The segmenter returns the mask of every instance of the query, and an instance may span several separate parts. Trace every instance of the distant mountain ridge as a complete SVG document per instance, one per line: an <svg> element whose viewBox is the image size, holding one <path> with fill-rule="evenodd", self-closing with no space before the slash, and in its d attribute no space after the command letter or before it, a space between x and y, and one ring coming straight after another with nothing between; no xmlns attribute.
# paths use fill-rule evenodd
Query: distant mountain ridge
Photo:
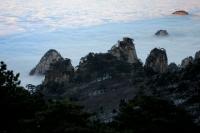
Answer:
<svg viewBox="0 0 200 133"><path fill-rule="evenodd" d="M200 120L199 116L200 112L198 110L199 104L198 100L191 100L200 95L196 90L200 91L200 66L199 68L200 63L199 52L197 52L192 62L190 63L182 63L181 67L173 63L168 64L166 50L157 48L153 49L148 56L144 65L137 56L133 41L131 38L125 38L121 41L120 41L106 53L90 53L81 59L79 64L75 69L71 64L70 59L60 60L50 65L49 69L45 74L45 79L40 88L41 91L47 99L63 99L67 98L84 106L86 111L96 113L96 117L102 121L107 122L112 121L113 116L117 114L119 106L120 100L128 100L140 95L147 95L160 97L167 100L172 101L178 106L185 108L190 113L194 116L194 120L198 123Z"/></svg>

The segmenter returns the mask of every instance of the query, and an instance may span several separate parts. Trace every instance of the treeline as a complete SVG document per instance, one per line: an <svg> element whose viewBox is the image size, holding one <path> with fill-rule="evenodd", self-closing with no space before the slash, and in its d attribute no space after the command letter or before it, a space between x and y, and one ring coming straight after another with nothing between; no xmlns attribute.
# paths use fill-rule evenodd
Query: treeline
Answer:
<svg viewBox="0 0 200 133"><path fill-rule="evenodd" d="M77 67L76 76L75 74L74 81L77 82L86 82L91 81L95 79L98 80L98 79L102 81L102 80L107 79L121 78L123 77L130 78L131 75L134 70L134 74L137 69L137 73L141 68L142 70L142 62L138 61L137 63L131 64L126 61L122 60L118 60L117 57L116 57L109 53L89 53L89 54L82 58L78 66Z"/></svg>
<svg viewBox="0 0 200 133"><path fill-rule="evenodd" d="M127 102L122 100L120 106L119 110L117 110L118 115L114 118L112 122L108 123L101 123L97 120L92 119L92 114L83 111L84 108L72 103L68 100L57 101L51 100L45 100L43 96L39 90L29 91L20 86L19 74L14 75L13 71L9 71L6 66L2 61L0 64L0 133L148 133L152 132L157 133L182 132L198 132L199 127L192 121L192 117L184 110L177 107L172 103L156 97L144 96L137 96L132 100Z"/></svg>

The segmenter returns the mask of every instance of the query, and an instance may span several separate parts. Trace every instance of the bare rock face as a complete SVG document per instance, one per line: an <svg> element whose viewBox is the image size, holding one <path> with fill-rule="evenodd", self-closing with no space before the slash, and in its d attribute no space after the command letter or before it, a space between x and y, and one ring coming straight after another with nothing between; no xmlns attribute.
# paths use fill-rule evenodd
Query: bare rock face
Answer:
<svg viewBox="0 0 200 133"><path fill-rule="evenodd" d="M182 60L181 65L182 68L184 68L191 64L193 64L194 60L192 56L190 56Z"/></svg>
<svg viewBox="0 0 200 133"><path fill-rule="evenodd" d="M60 84L69 82L72 78L74 74L74 68L71 63L71 60L69 59L65 59L58 61L52 64L51 65L49 69L46 73L45 75L45 79L43 83L44 85L47 84L55 83Z"/></svg>
<svg viewBox="0 0 200 133"><path fill-rule="evenodd" d="M176 11L171 14L182 16L189 15L189 13L183 10L178 10L180 11Z"/></svg>
<svg viewBox="0 0 200 133"><path fill-rule="evenodd" d="M128 62L129 63L137 63L138 61L137 55L136 53L135 44L133 43L133 39L126 37L121 41L117 41L119 42L110 49L112 50L107 51L111 54L119 59L119 60L123 60Z"/></svg>
<svg viewBox="0 0 200 133"><path fill-rule="evenodd" d="M169 35L167 31L168 30L160 30L156 32L155 35L158 36L168 36Z"/></svg>
<svg viewBox="0 0 200 133"><path fill-rule="evenodd" d="M44 75L49 69L51 64L56 63L56 62L62 60L60 61L64 60L62 56L55 50L53 49L51 49L47 52L46 52L39 62L36 66L36 67L31 70L29 74L32 75Z"/></svg>
<svg viewBox="0 0 200 133"><path fill-rule="evenodd" d="M197 52L196 52L195 56L195 60L196 60L200 59L200 51L199 51Z"/></svg>
<svg viewBox="0 0 200 133"><path fill-rule="evenodd" d="M147 57L145 65L145 68L150 69L151 69L155 72L161 73L165 73L167 71L168 67L168 62L167 55L165 49L161 49L155 48L152 51L151 49L150 55Z"/></svg>

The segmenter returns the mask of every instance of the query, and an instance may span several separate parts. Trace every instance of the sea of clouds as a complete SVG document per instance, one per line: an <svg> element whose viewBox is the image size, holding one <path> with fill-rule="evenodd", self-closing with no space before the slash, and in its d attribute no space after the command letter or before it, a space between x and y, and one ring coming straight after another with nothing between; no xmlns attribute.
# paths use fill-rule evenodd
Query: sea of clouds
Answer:
<svg viewBox="0 0 200 133"><path fill-rule="evenodd" d="M171 14L173 11L182 9L191 11L195 11L199 10L200 4L200 0L5 0L7 1L1 0L0 9L0 36L12 34L22 32L31 31L46 28L49 30L54 30L59 28L68 27L74 27L87 26L98 25L111 22L127 22L140 19L157 17Z"/></svg>
<svg viewBox="0 0 200 133"><path fill-rule="evenodd" d="M5 61L9 68L21 74L20 78L24 86L29 83L37 85L45 78L36 76L31 77L28 75L30 70L35 66L46 51L50 49L56 49L66 58L70 58L74 67L78 64L81 57L85 56L89 52L105 52L111 48L118 40L125 36L131 37L135 39L136 48L138 56L144 62L151 49L158 47L165 48L167 51L169 62L175 62L180 65L182 58L192 55L197 51L200 50L200 40L199 36L200 32L200 0L115 0L9 0L5 1L1 0L0 9L0 60ZM169 31L170 36L165 38L158 38L153 35L158 29L165 29ZM179 17L170 15L172 12L179 9L187 10L192 15Z"/></svg>

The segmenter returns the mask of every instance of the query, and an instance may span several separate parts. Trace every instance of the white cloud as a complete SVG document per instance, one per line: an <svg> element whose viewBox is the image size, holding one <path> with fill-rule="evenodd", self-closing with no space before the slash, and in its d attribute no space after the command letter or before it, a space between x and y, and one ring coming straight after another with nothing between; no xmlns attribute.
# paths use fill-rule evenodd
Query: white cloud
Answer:
<svg viewBox="0 0 200 133"><path fill-rule="evenodd" d="M23 29L27 30L32 29L32 30L43 27L49 27L55 29L62 27L73 27L86 26L97 25L108 22L104 20L109 20L109 22L126 22L141 19L154 17L158 17L163 15L167 15L177 9L181 9L190 10L196 7L200 9L200 4L199 0L161 0L163 1L157 0L11 0L7 1L2 1L0 7L0 19L1 35L7 29L14 28L13 32ZM5 26L5 29L2 27ZM6 34L9 32L5 32Z"/></svg>

